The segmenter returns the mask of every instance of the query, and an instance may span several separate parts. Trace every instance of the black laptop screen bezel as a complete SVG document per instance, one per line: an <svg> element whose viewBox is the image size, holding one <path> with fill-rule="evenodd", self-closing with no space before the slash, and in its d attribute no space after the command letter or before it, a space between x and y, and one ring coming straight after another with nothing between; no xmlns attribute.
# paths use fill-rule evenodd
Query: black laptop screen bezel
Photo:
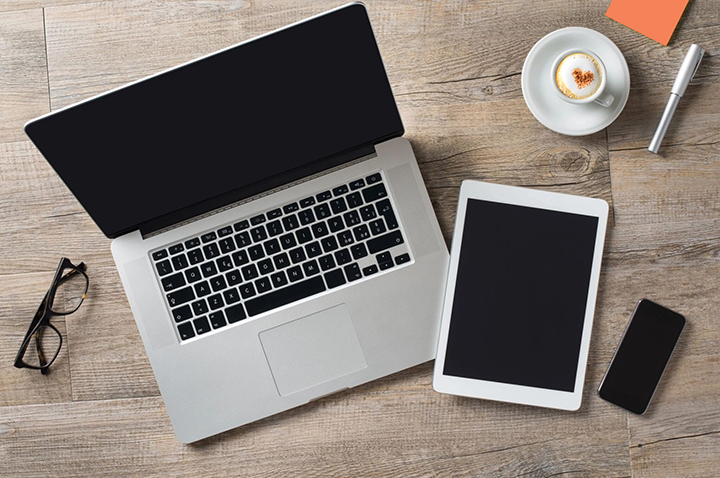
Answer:
<svg viewBox="0 0 720 478"><path fill-rule="evenodd" d="M404 129L396 104L394 104L398 128L362 144L351 145L346 149L261 180L205 199L190 205L132 225L115 231L105 228L91 215L96 224L108 238L113 239L138 229L144 236L237 202L315 174L375 152L374 145L404 135ZM354 3L324 13L229 47L112 90L29 121L24 128L26 134L45 156L41 143L43 139L42 123L45 119L56 117L66 111L105 96L162 75L244 45L323 17L345 11L354 11L359 15L363 15L372 33L372 29L366 8L362 3ZM81 199L77 198L86 210L86 206ZM48 159L48 163L57 171L52 162ZM385 77L390 88L389 80L385 71ZM376 42L377 55L381 55Z"/></svg>

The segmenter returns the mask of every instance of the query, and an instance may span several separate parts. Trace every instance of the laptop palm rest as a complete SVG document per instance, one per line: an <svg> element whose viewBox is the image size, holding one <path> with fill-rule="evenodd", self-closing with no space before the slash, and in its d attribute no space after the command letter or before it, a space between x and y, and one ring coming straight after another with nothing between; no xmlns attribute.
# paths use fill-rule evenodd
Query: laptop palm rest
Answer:
<svg viewBox="0 0 720 478"><path fill-rule="evenodd" d="M349 374L366 368L367 364L346 305L342 304L262 332L259 336L279 394L285 396Z"/></svg>

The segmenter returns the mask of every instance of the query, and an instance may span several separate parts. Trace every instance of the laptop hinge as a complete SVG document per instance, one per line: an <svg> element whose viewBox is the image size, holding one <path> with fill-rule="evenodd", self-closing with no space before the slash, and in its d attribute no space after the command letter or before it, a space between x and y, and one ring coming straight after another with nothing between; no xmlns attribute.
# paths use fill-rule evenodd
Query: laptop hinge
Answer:
<svg viewBox="0 0 720 478"><path fill-rule="evenodd" d="M348 155L338 155L327 159L322 162L325 168L321 170L292 181L235 201L187 219L181 220L172 224L167 224L166 219L161 223L162 218L154 221L149 221L139 226L139 230L143 239L147 239L222 212L292 187L297 185L354 165L378 156L373 145L352 151L355 155L362 154L355 159L347 160ZM341 160L340 164L335 164Z"/></svg>

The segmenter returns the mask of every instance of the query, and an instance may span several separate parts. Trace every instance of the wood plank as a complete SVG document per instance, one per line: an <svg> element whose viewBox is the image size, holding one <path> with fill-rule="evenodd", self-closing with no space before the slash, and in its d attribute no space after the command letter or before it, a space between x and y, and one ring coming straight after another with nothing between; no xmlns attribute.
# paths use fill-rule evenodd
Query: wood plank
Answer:
<svg viewBox="0 0 720 478"><path fill-rule="evenodd" d="M104 0L0 0L0 12L35 9L40 9L44 7L52 7L85 3L96 3Z"/></svg>
<svg viewBox="0 0 720 478"><path fill-rule="evenodd" d="M43 11L38 9L0 14L0 86L0 142L20 141L26 139L22 128L25 122L49 111L49 92L48 88L43 17Z"/></svg>
<svg viewBox="0 0 720 478"><path fill-rule="evenodd" d="M194 475L212 462L213 475L282 476L302 474L333 476L428 476L432 475L473 476L496 472L506 475L546 476L554 473L572 476L611 477L630 476L625 413L589 394L580 412L571 413L440 395L430 388L430 363L411 370L305 406L186 447L175 440L160 398L149 398L88 402L32 407L5 407L0 409L0 431L13 439L0 441L0 451L6 471L14 477L71 470L94 476L122 473L132 475ZM599 370L594 369L590 375L597 381ZM23 459L32 450L34 460ZM36 446L40 436L44 446ZM107 436L113 436L109 447Z"/></svg>

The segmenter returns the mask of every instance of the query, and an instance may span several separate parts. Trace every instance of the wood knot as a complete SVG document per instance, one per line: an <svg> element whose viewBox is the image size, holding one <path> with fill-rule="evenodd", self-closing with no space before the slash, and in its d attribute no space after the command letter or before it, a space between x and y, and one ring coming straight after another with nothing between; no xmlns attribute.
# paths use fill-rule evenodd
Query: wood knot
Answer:
<svg viewBox="0 0 720 478"><path fill-rule="evenodd" d="M554 155L562 170L568 173L576 173L586 171L590 166L591 160L589 151L586 149L566 151Z"/></svg>

